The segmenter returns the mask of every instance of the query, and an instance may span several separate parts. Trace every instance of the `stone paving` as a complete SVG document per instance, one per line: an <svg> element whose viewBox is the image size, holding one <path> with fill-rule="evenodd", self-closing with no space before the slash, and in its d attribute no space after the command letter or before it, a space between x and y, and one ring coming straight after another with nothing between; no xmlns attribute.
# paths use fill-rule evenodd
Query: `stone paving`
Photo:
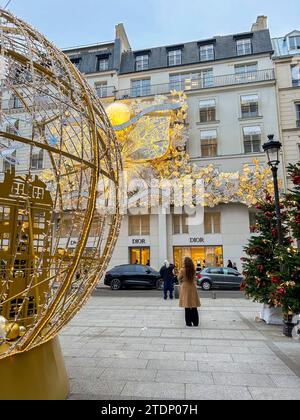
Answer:
<svg viewBox="0 0 300 420"><path fill-rule="evenodd" d="M164 301L158 297L93 297L85 308L62 333L61 341L71 384L70 399L125 400L151 399L170 400L269 400L274 399L300 400L300 342L283 337L282 328L255 322L255 318L259 314L260 306L244 299L204 299L200 314L200 327L195 329L185 327L183 310L178 307L178 301Z"/></svg>

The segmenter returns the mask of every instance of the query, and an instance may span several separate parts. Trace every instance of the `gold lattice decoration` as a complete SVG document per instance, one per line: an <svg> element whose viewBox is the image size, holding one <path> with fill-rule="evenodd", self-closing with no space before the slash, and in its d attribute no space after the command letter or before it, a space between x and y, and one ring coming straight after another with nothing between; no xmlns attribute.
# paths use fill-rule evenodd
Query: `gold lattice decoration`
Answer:
<svg viewBox="0 0 300 420"><path fill-rule="evenodd" d="M0 359L11 355L29 350L48 341L57 335L63 326L69 322L87 300L106 269L113 251L120 227L119 200L119 177L122 167L118 145L114 133L101 105L92 91L69 59L34 29L4 10L0 10L0 81L1 85L0 112L0 151L5 171L0 176ZM103 191L98 191L99 185L105 185L109 182L114 185L115 213L111 215L97 213L96 204L99 193L103 198ZM42 155L48 166L48 176L40 173L37 157Z"/></svg>

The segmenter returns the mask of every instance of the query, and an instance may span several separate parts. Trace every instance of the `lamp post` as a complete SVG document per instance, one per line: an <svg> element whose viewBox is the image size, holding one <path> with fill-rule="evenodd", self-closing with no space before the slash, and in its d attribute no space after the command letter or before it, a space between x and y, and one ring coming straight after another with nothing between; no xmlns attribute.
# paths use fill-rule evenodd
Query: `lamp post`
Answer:
<svg viewBox="0 0 300 420"><path fill-rule="evenodd" d="M278 182L278 169L280 162L280 152L283 145L278 141L274 140L274 135L269 135L268 137L269 141L262 146L267 155L269 165L272 171L274 183L275 201L276 215L278 235L278 241L280 246L284 245L284 237L282 227L282 220L281 215L280 202ZM292 337L292 332L294 325L292 322L292 316L289 315L287 319L288 320L284 320L284 325L283 334L288 337ZM281 265L281 272L285 271L283 265Z"/></svg>
<svg viewBox="0 0 300 420"><path fill-rule="evenodd" d="M278 141L274 140L274 135L269 135L268 137L269 141L263 145L263 150L266 152L268 160L268 164L271 168L273 176L274 185L275 199L276 217L277 223L278 237L279 245L284 245L284 237L282 227L282 222L280 206L280 202L278 182L278 169L280 162L280 152L283 145Z"/></svg>

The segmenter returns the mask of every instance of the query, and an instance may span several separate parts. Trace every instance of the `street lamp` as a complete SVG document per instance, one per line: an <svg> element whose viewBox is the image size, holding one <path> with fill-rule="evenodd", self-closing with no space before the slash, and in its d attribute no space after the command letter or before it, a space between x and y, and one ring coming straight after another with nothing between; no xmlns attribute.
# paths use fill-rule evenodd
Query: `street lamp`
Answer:
<svg viewBox="0 0 300 420"><path fill-rule="evenodd" d="M282 144L278 141L274 140L274 135L269 135L268 137L269 141L263 145L263 150L267 153L268 163L271 168L273 176L274 184L275 198L275 202L277 225L279 245L284 245L284 239L282 227L282 223L280 206L280 202L278 182L278 169L280 162L280 155Z"/></svg>

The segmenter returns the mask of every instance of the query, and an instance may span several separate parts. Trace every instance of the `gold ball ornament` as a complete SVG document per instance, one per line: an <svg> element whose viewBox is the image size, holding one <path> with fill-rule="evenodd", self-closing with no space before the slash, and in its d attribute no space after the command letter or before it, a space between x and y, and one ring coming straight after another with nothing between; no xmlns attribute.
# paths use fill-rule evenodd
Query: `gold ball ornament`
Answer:
<svg viewBox="0 0 300 420"><path fill-rule="evenodd" d="M115 127L126 123L130 120L131 116L131 112L129 107L126 104L122 103L113 103L106 108L106 113L113 127Z"/></svg>
<svg viewBox="0 0 300 420"><path fill-rule="evenodd" d="M13 341L20 337L20 327L18 324L14 323L10 323L6 325L6 337L7 341Z"/></svg>
<svg viewBox="0 0 300 420"><path fill-rule="evenodd" d="M26 333L27 330L26 329L24 326L20 326L19 331L19 337L23 337Z"/></svg>

